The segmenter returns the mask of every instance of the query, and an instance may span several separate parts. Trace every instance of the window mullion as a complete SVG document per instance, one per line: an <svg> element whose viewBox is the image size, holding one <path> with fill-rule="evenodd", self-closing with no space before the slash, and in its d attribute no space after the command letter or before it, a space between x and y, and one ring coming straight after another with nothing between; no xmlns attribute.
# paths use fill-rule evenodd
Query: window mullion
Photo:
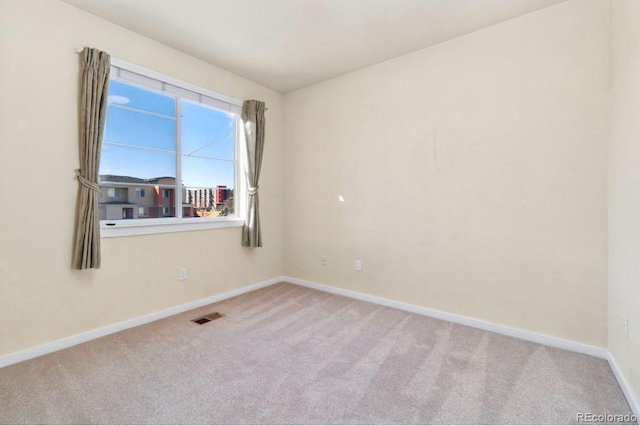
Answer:
<svg viewBox="0 0 640 426"><path fill-rule="evenodd" d="M244 205L239 196L240 192L239 190L242 180L240 173L244 173L241 166L241 161L238 160L242 158L240 154L240 142L238 137L240 122L236 113L234 116L234 152L233 150L234 158L233 157L234 165L234 170L233 207L233 211L237 218L240 214L240 210Z"/></svg>
<svg viewBox="0 0 640 426"><path fill-rule="evenodd" d="M182 219L183 215L183 211L182 207L183 203L182 196L182 144L181 135L182 115L181 111L182 109L182 103L179 98L175 98L176 104L176 124L175 128L176 130L176 187L175 191L176 209L176 218Z"/></svg>

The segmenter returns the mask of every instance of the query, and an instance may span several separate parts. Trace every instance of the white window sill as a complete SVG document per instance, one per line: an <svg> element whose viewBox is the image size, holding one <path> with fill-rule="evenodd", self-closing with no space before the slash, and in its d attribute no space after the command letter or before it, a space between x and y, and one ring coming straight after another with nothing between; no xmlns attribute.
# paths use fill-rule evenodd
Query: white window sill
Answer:
<svg viewBox="0 0 640 426"><path fill-rule="evenodd" d="M128 220L109 220L101 221L100 228L101 238L107 238L166 233L204 230L237 227L243 226L244 220L238 218L210 220L194 219L170 219L150 219Z"/></svg>

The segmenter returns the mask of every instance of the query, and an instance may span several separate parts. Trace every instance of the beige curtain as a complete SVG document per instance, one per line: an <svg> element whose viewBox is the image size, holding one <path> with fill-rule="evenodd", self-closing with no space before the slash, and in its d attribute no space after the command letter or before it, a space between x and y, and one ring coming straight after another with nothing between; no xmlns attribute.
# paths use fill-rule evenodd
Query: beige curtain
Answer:
<svg viewBox="0 0 640 426"><path fill-rule="evenodd" d="M100 233L98 207L99 190L98 183L98 174L103 131L107 109L107 103L110 62L110 56L106 53L96 49L84 48L81 54L81 87L79 111L79 133L80 137L79 150L80 168L75 171L79 184L75 230L75 240L73 258L73 267L77 269L100 268Z"/></svg>
<svg viewBox="0 0 640 426"><path fill-rule="evenodd" d="M258 185L263 153L265 129L265 106L264 102L253 100L243 102L242 119L244 123L246 146L246 150L248 159L245 172L248 186L248 205L247 216L243 227L242 242L242 246L255 247L262 247L261 231L259 213L259 208Z"/></svg>

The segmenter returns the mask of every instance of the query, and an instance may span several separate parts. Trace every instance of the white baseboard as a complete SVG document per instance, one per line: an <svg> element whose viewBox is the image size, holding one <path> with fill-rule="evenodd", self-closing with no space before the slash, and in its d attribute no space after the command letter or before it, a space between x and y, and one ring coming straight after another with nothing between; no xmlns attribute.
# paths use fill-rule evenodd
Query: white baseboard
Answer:
<svg viewBox="0 0 640 426"><path fill-rule="evenodd" d="M605 349L560 338L514 328L471 318L405 303L352 291L285 276L282 280L298 285L336 294L414 313L472 327L497 333L544 345L589 355L604 359L608 359L608 351Z"/></svg>
<svg viewBox="0 0 640 426"><path fill-rule="evenodd" d="M612 370L626 398L628 403L636 417L640 420L640 402L638 398L634 393L622 374L618 365L613 355L609 351L607 359Z"/></svg>
<svg viewBox="0 0 640 426"><path fill-rule="evenodd" d="M127 329L134 327L204 306L246 293L284 281L284 277L280 276L261 282L243 287L213 296L191 302L115 324L62 339L29 349L5 355L0 357L0 368L73 346L82 343Z"/></svg>

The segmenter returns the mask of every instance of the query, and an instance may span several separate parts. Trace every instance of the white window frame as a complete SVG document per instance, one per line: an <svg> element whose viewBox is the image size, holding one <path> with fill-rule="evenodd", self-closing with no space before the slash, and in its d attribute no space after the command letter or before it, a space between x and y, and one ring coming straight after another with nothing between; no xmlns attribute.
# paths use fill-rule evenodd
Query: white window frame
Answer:
<svg viewBox="0 0 640 426"><path fill-rule="evenodd" d="M235 113L236 117L235 140L235 157L234 196L235 210L234 217L197 218L182 218L182 192L179 183L175 185L177 213L179 217L163 218L149 218L134 220L100 220L101 238L105 238L164 233L238 227L243 226L246 206L246 184L243 173L246 156L241 148L244 144L244 135L241 123L241 115L242 101L192 84L128 62L111 57L112 72L114 67L143 77L138 81L119 78L111 74L110 78L128 84L132 84L148 90L180 97L188 101L195 101L175 92L183 89L191 95L202 95L214 101L219 102L220 108ZM163 90L143 84L146 77L162 83ZM178 146L177 158L179 167L181 163L180 146ZM172 88L173 92L164 91L165 85ZM215 108L215 105L203 104ZM179 125L176 131L180 132Z"/></svg>

